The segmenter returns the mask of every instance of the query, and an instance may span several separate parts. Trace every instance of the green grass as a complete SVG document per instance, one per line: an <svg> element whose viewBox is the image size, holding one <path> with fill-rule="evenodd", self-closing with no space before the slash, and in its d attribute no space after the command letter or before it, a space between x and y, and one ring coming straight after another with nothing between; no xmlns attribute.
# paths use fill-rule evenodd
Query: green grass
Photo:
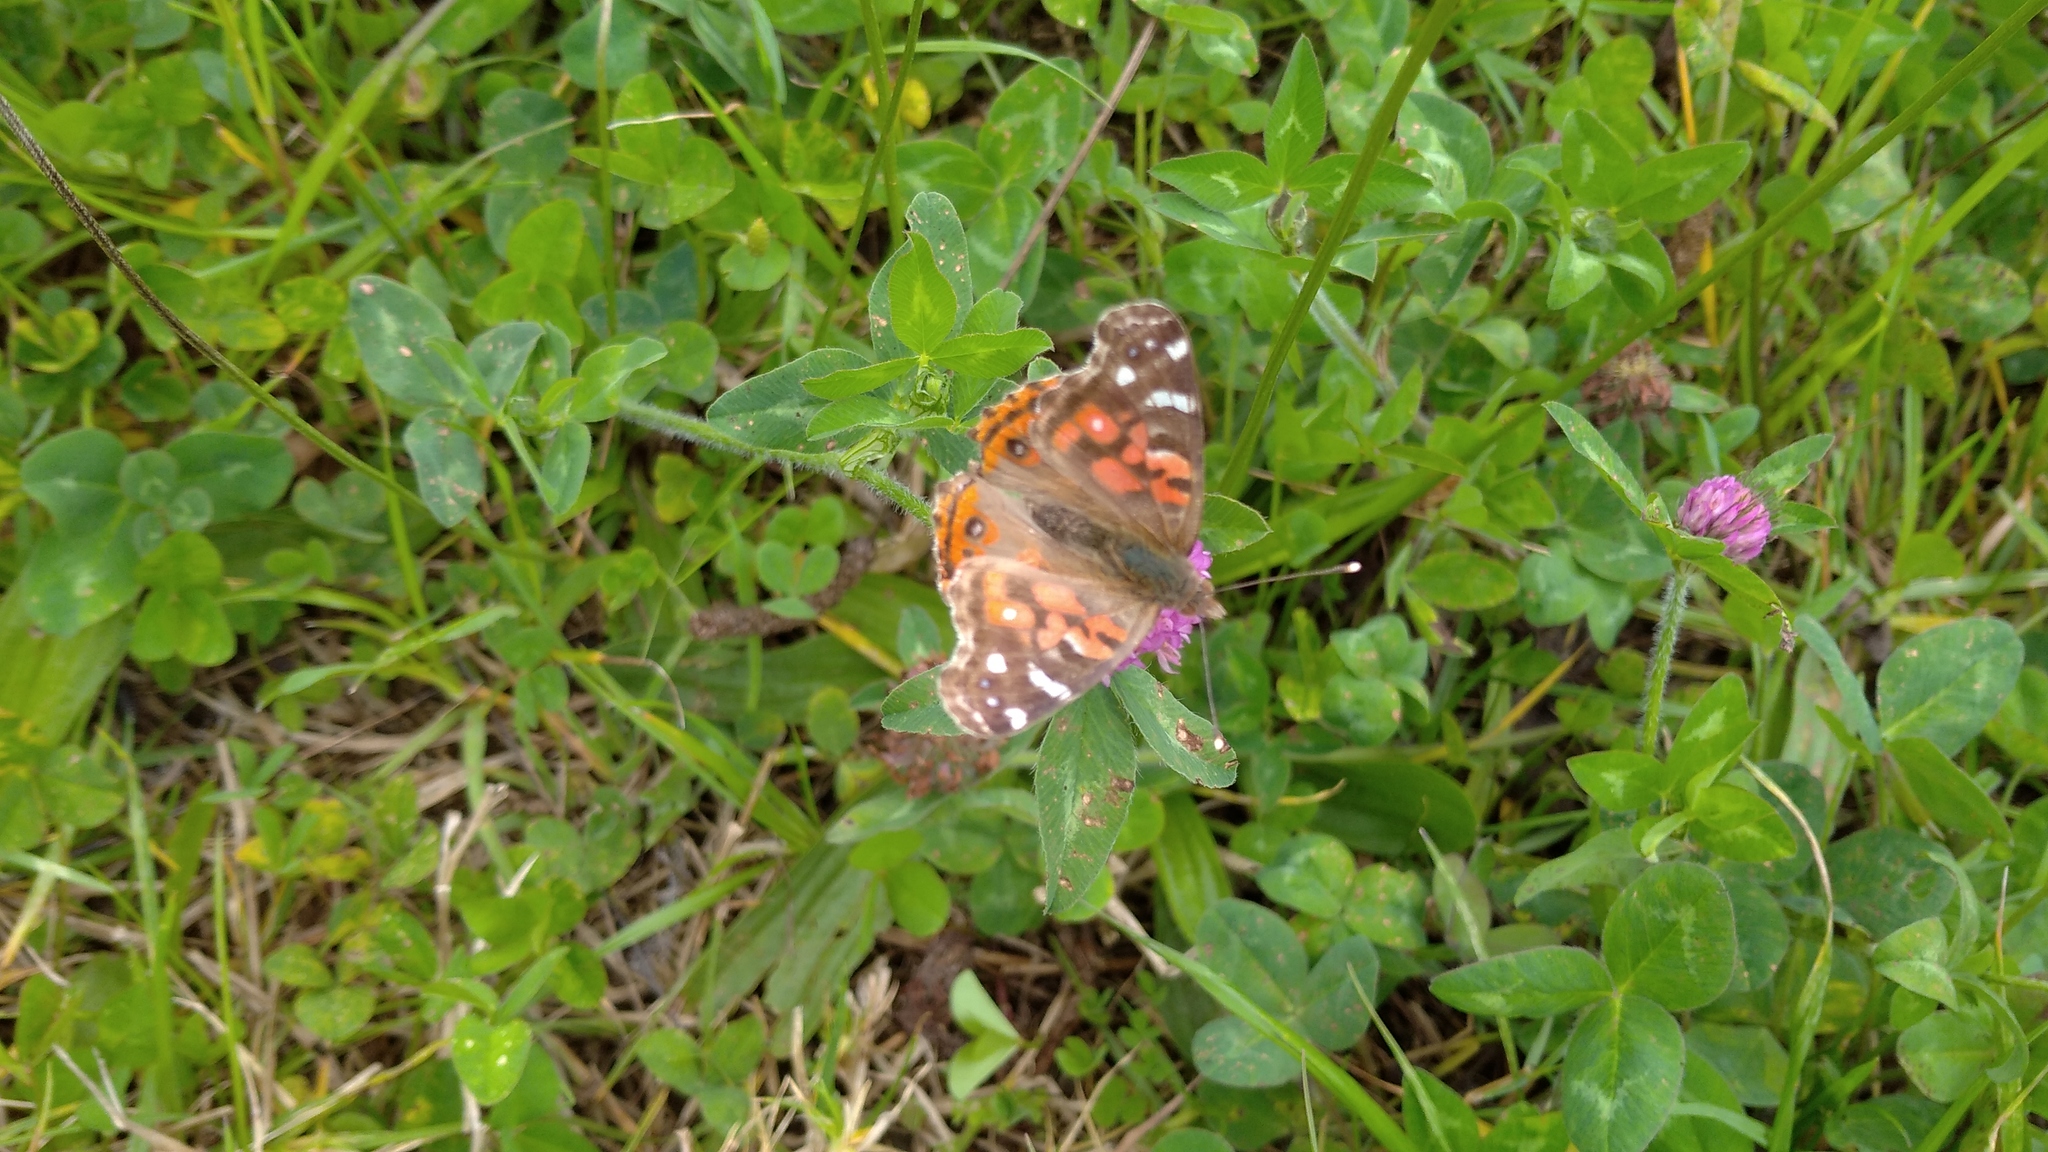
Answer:
<svg viewBox="0 0 2048 1152"><path fill-rule="evenodd" d="M2048 122L2040 2L1745 6L1315 0L640 3L70 0L0 8L0 368L0 1149L583 1151L766 1147L1601 1152L2024 1147L2036 1124L2048 935L2048 457ZM1001 746L959 738L928 673L956 643L929 561L932 489L976 459L976 415L1016 383L1079 362L1106 307L1161 299L1188 323L1205 391L1208 544L1228 611L1173 673L1149 666ZM1694 484L1739 474L1774 525L1760 557L1736 564L1679 509Z"/></svg>

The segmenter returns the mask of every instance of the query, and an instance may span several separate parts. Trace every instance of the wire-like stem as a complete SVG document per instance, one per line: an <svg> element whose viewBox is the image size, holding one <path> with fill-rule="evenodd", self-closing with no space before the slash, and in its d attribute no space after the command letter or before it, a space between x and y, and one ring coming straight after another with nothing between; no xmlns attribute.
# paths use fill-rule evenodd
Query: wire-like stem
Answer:
<svg viewBox="0 0 2048 1152"><path fill-rule="evenodd" d="M1679 562L1667 583L1655 639L1653 657L1646 672L1642 721L1637 750L1656 755L1662 706L1683 613L1687 601L1692 569L1689 564Z"/></svg>

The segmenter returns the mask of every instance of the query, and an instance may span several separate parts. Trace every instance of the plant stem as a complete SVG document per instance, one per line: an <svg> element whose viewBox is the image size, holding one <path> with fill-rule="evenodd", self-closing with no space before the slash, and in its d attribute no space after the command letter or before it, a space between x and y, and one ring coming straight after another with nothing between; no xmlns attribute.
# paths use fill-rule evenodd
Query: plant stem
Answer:
<svg viewBox="0 0 2048 1152"><path fill-rule="evenodd" d="M1646 674L1642 722L1637 750L1655 756L1663 700L1692 574L1691 565L1680 562L1667 583L1656 633L1654 654Z"/></svg>
<svg viewBox="0 0 2048 1152"><path fill-rule="evenodd" d="M1399 112L1409 92L1460 5L1459 0L1436 0L1408 47L1408 53L1367 129L1364 146L1345 186L1341 200L1325 225L1325 232L1295 300L1270 345L1259 385L1215 492L1234 495L1247 476L1262 424L1278 390L1278 378L1340 247L1349 237L1350 228L1374 169L1393 132Z"/></svg>

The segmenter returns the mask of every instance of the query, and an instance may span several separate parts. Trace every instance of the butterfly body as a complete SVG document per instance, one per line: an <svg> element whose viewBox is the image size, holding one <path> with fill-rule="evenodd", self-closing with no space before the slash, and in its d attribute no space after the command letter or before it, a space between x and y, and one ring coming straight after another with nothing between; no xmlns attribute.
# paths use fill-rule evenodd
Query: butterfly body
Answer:
<svg viewBox="0 0 2048 1152"><path fill-rule="evenodd" d="M1200 390L1186 329L1169 309L1141 301L1112 309L1097 323L1095 347L1086 363L1069 373L1028 383L986 411L975 433L982 452L976 464L939 487L933 513L939 587L949 604L960 643L940 678L940 700L960 727L978 736L1006 736L1055 711L1105 679L1136 651L1166 610L1203 620L1224 615L1209 583L1190 559L1200 524L1203 423Z"/></svg>

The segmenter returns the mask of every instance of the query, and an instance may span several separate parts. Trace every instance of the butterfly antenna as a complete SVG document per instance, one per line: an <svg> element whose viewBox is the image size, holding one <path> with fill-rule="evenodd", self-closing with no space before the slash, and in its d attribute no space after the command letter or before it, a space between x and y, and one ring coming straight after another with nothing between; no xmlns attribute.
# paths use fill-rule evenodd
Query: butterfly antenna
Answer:
<svg viewBox="0 0 2048 1152"><path fill-rule="evenodd" d="M1311 578L1329 575L1343 575L1354 574L1362 570L1363 566L1361 562L1353 561L1343 564L1320 569L1277 576L1254 578L1213 589L1217 592L1223 592L1299 579Z"/></svg>
<svg viewBox="0 0 2048 1152"><path fill-rule="evenodd" d="M1204 670L1204 680L1208 706L1212 727L1214 749L1218 752L1225 751L1227 744L1221 732L1219 711L1217 706L1206 631L1206 621L1197 621L1197 627L1201 635L1201 645Z"/></svg>

